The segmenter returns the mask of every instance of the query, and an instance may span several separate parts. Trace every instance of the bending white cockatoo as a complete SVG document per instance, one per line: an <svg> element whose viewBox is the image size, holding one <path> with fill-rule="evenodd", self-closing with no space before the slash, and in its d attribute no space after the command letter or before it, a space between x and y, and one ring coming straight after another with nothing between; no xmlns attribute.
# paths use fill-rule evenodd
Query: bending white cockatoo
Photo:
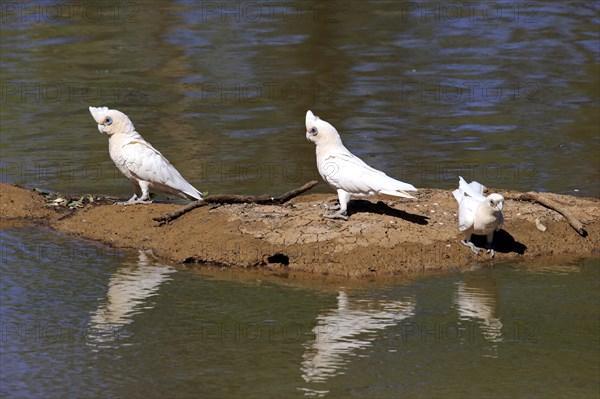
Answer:
<svg viewBox="0 0 600 399"><path fill-rule="evenodd" d="M384 194L398 197L415 198L405 191L418 191L414 186L391 178L384 173L369 166L359 158L352 154L343 144L337 131L332 125L316 116L309 110L306 115L306 139L316 144L316 154L318 171L323 179L337 191L339 200L339 211L333 214L323 216L329 218L338 218L346 220L347 204L352 196L368 196L378 194Z"/></svg>
<svg viewBox="0 0 600 399"><path fill-rule="evenodd" d="M502 195L495 193L491 194L486 197L483 194L485 187L476 181L467 184L463 178L459 176L459 188L452 192L459 205L458 217L459 219L459 230L465 233L465 239L460 242L469 248L478 256L481 249L475 246L471 241L471 234L487 236L487 251L493 258L495 253L492 248L492 244L494 232L499 230L503 223L503 216L502 211L504 200Z"/></svg>
<svg viewBox="0 0 600 399"><path fill-rule="evenodd" d="M116 166L132 183L134 187L134 194L128 201L120 204L150 203L149 190L153 189L179 196L186 199L202 200L202 194L184 179L181 175L162 154L146 141L136 131L130 119L124 114L117 110L110 110L106 107L89 107L89 109L98 126L99 131L108 135L109 141L109 153Z"/></svg>

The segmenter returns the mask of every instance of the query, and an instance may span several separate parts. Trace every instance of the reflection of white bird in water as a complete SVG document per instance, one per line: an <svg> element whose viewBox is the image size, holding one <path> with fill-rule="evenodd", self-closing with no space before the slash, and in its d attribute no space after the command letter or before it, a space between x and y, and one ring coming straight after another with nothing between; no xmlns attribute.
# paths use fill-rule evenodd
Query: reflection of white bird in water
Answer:
<svg viewBox="0 0 600 399"><path fill-rule="evenodd" d="M459 282L457 289L456 305L460 319L467 320L475 320L480 322L482 335L490 342L500 342L502 339L502 323L499 317L497 317L497 302L493 292L483 287L475 287L473 282Z"/></svg>
<svg viewBox="0 0 600 399"><path fill-rule="evenodd" d="M150 202L149 190L153 189L179 196L183 198L198 200L202 198L201 193L185 180L181 175L162 154L146 141L136 131L132 123L124 113L116 110L110 110L106 107L89 107L90 112L97 123L99 131L108 135L109 139L109 153L116 166L132 183L134 187L134 195L124 204L145 203Z"/></svg>
<svg viewBox="0 0 600 399"><path fill-rule="evenodd" d="M101 342L115 340L112 331L132 322L132 317L143 310L150 308L146 302L149 298L157 293L162 283L170 279L169 275L176 270L164 265L154 264L145 252L140 250L137 264L121 268L111 276L108 286L107 298L92 315L89 323L90 331L97 333L96 340Z"/></svg>
<svg viewBox="0 0 600 399"><path fill-rule="evenodd" d="M316 116L309 110L306 115L306 139L316 144L317 167L322 178L332 187L337 190L339 201L339 211L333 214L322 216L330 218L338 218L347 220L346 212L348 202L352 196L367 196L379 194L384 194L398 197L415 198L405 191L418 191L414 186L391 178L384 173L369 166L359 158L352 154L343 144L337 131L332 125Z"/></svg>
<svg viewBox="0 0 600 399"><path fill-rule="evenodd" d="M463 178L459 176L459 188L452 192L459 205L458 217L459 219L459 230L465 234L465 239L460 242L469 248L478 256L481 249L475 246L471 240L472 234L481 235L485 235L487 239L487 251L493 258L495 254L492 248L492 244L494 232L500 229L503 223L503 216L502 212L504 201L502 195L494 193L486 197L483 194L485 187L476 181L467 184Z"/></svg>
<svg viewBox="0 0 600 399"><path fill-rule="evenodd" d="M323 382L328 378L341 373L341 368L351 357L354 351L370 346L376 338L376 334L387 327L395 325L414 314L415 304L414 299L377 301L367 300L350 300L345 292L339 291L337 299L337 307L317 317L317 324L313 330L316 337L314 342L306 344L306 350L304 354L301 369L303 379L307 382Z"/></svg>

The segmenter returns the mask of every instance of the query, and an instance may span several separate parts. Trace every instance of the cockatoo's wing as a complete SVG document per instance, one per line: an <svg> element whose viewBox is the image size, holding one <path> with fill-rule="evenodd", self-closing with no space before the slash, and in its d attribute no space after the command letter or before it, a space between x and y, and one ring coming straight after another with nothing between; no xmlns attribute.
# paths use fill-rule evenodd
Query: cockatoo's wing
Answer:
<svg viewBox="0 0 600 399"><path fill-rule="evenodd" d="M459 189L455 189L452 193L454 197L458 203L459 204L461 203L464 197L464 193L459 187Z"/></svg>
<svg viewBox="0 0 600 399"><path fill-rule="evenodd" d="M188 198L201 199L202 197L201 193L185 180L181 175L162 154L148 143L142 140L135 140L125 144L122 148L122 156L126 163L126 166L137 179L149 182L153 185L165 191Z"/></svg>
<svg viewBox="0 0 600 399"><path fill-rule="evenodd" d="M461 177L459 177L459 188L464 194L473 198L480 199L484 199L485 197L483 193L486 187L475 181L467 184L465 180Z"/></svg>
<svg viewBox="0 0 600 399"><path fill-rule="evenodd" d="M342 189L350 193L359 194L374 194L378 193L401 197L415 198L404 191L417 191L415 187L411 185L394 179L388 176L384 173L369 166L359 158L348 152L336 152L327 156L320 165L320 169L324 178L329 184L338 189Z"/></svg>
<svg viewBox="0 0 600 399"><path fill-rule="evenodd" d="M459 231L464 231L469 229L473 227L474 223L475 215L476 211L479 206L481 202L475 199L465 195L459 203L458 220L459 218Z"/></svg>

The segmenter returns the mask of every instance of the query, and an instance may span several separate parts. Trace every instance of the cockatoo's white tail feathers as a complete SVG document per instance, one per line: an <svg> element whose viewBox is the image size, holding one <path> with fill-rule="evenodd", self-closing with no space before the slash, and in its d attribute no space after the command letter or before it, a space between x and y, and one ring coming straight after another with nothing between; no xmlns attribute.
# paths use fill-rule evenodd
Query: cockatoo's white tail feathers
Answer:
<svg viewBox="0 0 600 399"><path fill-rule="evenodd" d="M189 187L189 188L184 191L182 189L182 192L192 199L199 200L203 198L202 194L196 189L188 183Z"/></svg>
<svg viewBox="0 0 600 399"><path fill-rule="evenodd" d="M383 190L379 192L382 194L384 194L399 197L414 199L415 197L409 194L403 190L398 190L400 189L392 191L390 190Z"/></svg>
<svg viewBox="0 0 600 399"><path fill-rule="evenodd" d="M179 185L173 188L180 190L180 196L184 197L184 196L188 199L199 200L203 198L202 194L194 187L189 183L183 179L184 178L180 176L183 181L179 181Z"/></svg>
<svg viewBox="0 0 600 399"><path fill-rule="evenodd" d="M385 187L379 191L383 194L394 196L414 199L415 197L407 193L406 191L418 191L413 185L406 183L393 179L388 176L385 176L389 179L394 181L393 188Z"/></svg>

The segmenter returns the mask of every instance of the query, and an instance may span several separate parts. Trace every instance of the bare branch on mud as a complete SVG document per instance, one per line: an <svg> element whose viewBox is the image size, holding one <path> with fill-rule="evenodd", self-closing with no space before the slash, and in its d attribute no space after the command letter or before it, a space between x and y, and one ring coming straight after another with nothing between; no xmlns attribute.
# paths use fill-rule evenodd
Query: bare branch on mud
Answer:
<svg viewBox="0 0 600 399"><path fill-rule="evenodd" d="M152 219L159 222L159 226L168 223L197 208L210 204L225 204L250 203L268 205L280 205L285 203L295 197L309 190L319 183L313 180L307 183L302 186L287 192L277 197L273 197L267 194L257 195L242 195L220 194L209 195L198 201L193 202L182 208L174 212L161 216Z"/></svg>
<svg viewBox="0 0 600 399"><path fill-rule="evenodd" d="M582 223L571 213L571 211L564 206L550 199L543 196L539 193L531 192L519 194L514 195L508 194L504 196L507 199L518 200L523 201L536 202L561 214L568 222L582 237L586 237L587 233L584 228Z"/></svg>

